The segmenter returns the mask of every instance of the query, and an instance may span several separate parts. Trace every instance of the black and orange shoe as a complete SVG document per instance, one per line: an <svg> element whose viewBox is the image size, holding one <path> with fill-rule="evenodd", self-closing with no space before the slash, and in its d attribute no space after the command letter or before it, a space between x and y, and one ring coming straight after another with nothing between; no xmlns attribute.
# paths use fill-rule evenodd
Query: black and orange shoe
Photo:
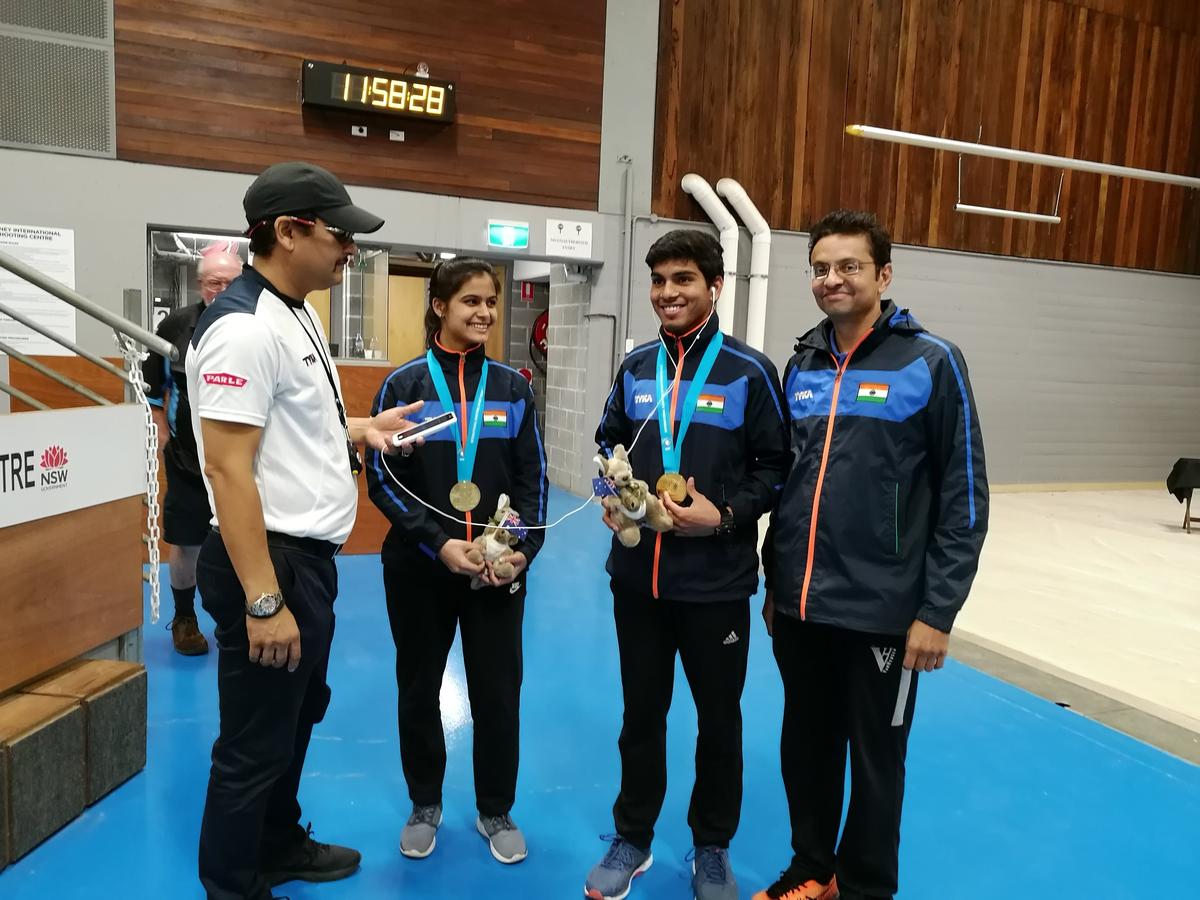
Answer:
<svg viewBox="0 0 1200 900"><path fill-rule="evenodd" d="M783 872L778 880L768 888L753 895L752 900L838 900L839 894L835 875L827 884L795 873L790 869Z"/></svg>

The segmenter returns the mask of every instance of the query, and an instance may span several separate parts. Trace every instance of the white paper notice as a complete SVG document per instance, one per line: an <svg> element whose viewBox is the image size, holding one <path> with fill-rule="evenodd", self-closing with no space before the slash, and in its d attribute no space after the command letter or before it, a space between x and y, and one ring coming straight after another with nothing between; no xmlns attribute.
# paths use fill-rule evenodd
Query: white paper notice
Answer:
<svg viewBox="0 0 1200 900"><path fill-rule="evenodd" d="M47 227L0 224L0 250L12 256L71 288L75 287L74 230ZM4 269L0 269L0 302L68 340L76 341L76 309ZM72 352L0 313L0 340L25 354L69 356Z"/></svg>
<svg viewBox="0 0 1200 900"><path fill-rule="evenodd" d="M546 219L546 256L592 259L592 223L574 221Z"/></svg>

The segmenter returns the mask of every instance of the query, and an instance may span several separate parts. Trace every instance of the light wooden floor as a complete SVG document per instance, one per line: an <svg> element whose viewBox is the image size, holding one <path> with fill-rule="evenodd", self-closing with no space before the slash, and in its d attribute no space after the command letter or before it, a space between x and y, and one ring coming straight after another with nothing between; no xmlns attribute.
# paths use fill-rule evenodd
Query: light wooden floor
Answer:
<svg viewBox="0 0 1200 900"><path fill-rule="evenodd" d="M1182 529L1182 506L1166 490L993 494L989 534L972 594L954 631L978 643L1200 733L1200 527L1189 536Z"/></svg>

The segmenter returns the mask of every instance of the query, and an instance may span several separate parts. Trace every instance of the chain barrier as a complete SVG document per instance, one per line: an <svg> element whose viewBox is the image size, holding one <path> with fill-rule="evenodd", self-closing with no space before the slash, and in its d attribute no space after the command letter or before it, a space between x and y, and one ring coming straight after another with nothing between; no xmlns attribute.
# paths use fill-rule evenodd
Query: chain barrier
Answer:
<svg viewBox="0 0 1200 900"><path fill-rule="evenodd" d="M144 538L148 546L148 572L142 577L150 584L151 602L151 623L158 623L160 610L160 555L159 551L160 531L158 429L143 385L141 363L149 355L133 339L119 334L115 336L125 363L127 378L137 404L143 408L146 426L145 451L145 463L147 510L147 526Z"/></svg>

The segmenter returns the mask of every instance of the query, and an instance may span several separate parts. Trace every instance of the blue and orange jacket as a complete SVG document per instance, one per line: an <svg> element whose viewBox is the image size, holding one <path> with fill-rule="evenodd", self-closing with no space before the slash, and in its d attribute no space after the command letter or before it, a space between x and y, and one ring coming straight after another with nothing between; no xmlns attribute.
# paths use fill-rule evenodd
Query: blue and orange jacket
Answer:
<svg viewBox="0 0 1200 900"><path fill-rule="evenodd" d="M490 359L484 417L472 479L480 489L481 501L473 512L465 515L451 508L448 493L458 478L453 429L445 429L426 438L426 444L407 458L399 454L387 456L388 470L415 495L453 518L474 523L469 527L438 516L418 503L385 473L380 452L368 449L365 459L370 497L392 524L381 550L381 557L422 566L433 564L448 539L472 540L495 511L499 495L505 493L526 526L545 525L548 487L545 450L537 425L534 397L528 382L517 371ZM372 414L419 400L426 401L418 417L422 420L444 413L423 355L395 369L384 382L372 408ZM443 371L460 423L468 423L485 356L482 345L462 354L434 344L433 353ZM545 540L545 530L530 530L514 549L523 553L531 565Z"/></svg>
<svg viewBox="0 0 1200 900"><path fill-rule="evenodd" d="M732 533L702 537L682 537L643 530L639 546L627 549L614 538L606 569L617 585L627 590L670 600L691 601L745 600L758 589L757 520L776 505L790 459L784 409L776 368L764 355L727 335L701 392L720 401L696 411L682 447L681 475L694 477L697 490L718 507L731 509L735 527ZM657 402L656 365L660 339L633 349L621 365L595 437L602 453L608 457L616 444L633 445L630 457L635 477L646 481L652 491L663 470ZM684 359L675 392L679 392L673 420L677 428L691 381L708 344L720 327L715 314L701 330L678 339L665 331L660 333L672 360ZM668 372L674 378L675 370L669 363Z"/></svg>
<svg viewBox="0 0 1200 900"><path fill-rule="evenodd" d="M971 588L987 528L988 491L980 426L963 356L956 346L930 334L906 311L885 300L878 320L855 348L848 348L839 362L828 319L800 338L784 373L784 391L790 414L794 462L764 546L767 588L773 590L776 612L851 630L887 634L904 633L916 618L942 631L949 631Z"/></svg>

